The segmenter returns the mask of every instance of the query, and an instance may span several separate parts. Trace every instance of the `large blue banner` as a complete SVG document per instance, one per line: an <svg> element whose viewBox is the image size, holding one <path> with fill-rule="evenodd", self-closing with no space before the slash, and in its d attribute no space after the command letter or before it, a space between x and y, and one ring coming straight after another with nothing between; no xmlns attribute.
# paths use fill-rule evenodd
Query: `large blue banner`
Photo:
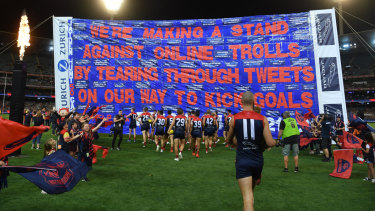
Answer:
<svg viewBox="0 0 375 211"><path fill-rule="evenodd" d="M237 113L241 108L241 93L249 90L255 94L256 105L262 107L262 114L267 116L270 122L271 131L276 135L278 124L281 120L281 113L286 110L305 113L309 107L315 114L319 113L313 39L309 13L214 19L151 21L113 21L72 19L72 48L73 74L70 81L70 97L74 107L81 113L88 103L92 106L107 105L98 114L111 118L121 109L127 114L133 106L139 113L146 105L151 110L160 109L176 111L179 106L186 111L200 109L203 114L207 109L216 110L222 116L227 108ZM109 128L103 128L101 132L109 132ZM220 124L221 129L224 121L222 117Z"/></svg>

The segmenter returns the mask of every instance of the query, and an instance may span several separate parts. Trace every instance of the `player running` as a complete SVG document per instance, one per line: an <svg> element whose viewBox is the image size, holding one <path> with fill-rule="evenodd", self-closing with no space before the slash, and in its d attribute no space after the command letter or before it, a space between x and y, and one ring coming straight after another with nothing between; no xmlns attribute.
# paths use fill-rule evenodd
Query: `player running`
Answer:
<svg viewBox="0 0 375 211"><path fill-rule="evenodd" d="M236 166L236 176L243 198L244 210L254 210L253 206L254 204L254 189L256 185L260 183L260 181L263 165L263 151L268 147L273 147L276 143L272 137L267 118L253 111L254 101L254 95L250 92L245 92L242 96L243 111L235 115L234 116L230 123L230 128L228 136L228 141L233 144L237 145L235 168ZM237 136L237 141L233 141L233 136Z"/></svg>
<svg viewBox="0 0 375 211"><path fill-rule="evenodd" d="M136 127L137 127L136 123L137 115L134 108L131 108L131 113L125 117L130 119L129 131L129 135L128 142L131 142L131 133L133 129L134 139L134 144L136 141Z"/></svg>
<svg viewBox="0 0 375 211"><path fill-rule="evenodd" d="M199 158L199 153L202 135L202 121L199 117L200 113L199 109L192 113L194 114L190 120L189 125L190 123L190 127L191 141L192 141L191 144L195 144L195 147L192 154L194 156L196 156L196 158Z"/></svg>
<svg viewBox="0 0 375 211"><path fill-rule="evenodd" d="M227 136L229 131L230 126L229 124L230 122L233 118L233 113L232 115L231 110L227 110L228 113L225 120L226 124L225 131L226 131L225 140L226 146L224 147L229 147L228 138Z"/></svg>
<svg viewBox="0 0 375 211"><path fill-rule="evenodd" d="M204 130L205 140L206 155L208 152L208 148L211 152L212 150L212 143L214 135L215 129L215 124L217 127L217 122L215 118L210 114L207 114L203 119L203 127L205 128Z"/></svg>
<svg viewBox="0 0 375 211"><path fill-rule="evenodd" d="M186 126L187 121L186 116L183 115L183 110L180 108L178 108L177 111L177 116L174 117L172 122L168 130L171 133L172 128L175 127L174 134L174 148L175 154L176 156L174 160L177 161L178 161L181 159L183 159L182 152L184 148L185 140L185 135L187 127ZM180 144L180 149L179 147Z"/></svg>
<svg viewBox="0 0 375 211"><path fill-rule="evenodd" d="M150 123L151 123L155 120L150 116L152 115L148 112L148 108L146 106L143 113L137 117L137 122L138 120L141 125L141 129L143 137L143 147L146 147L147 138L150 139L150 135L149 133L150 127Z"/></svg>
<svg viewBox="0 0 375 211"><path fill-rule="evenodd" d="M169 136L170 140L171 147L170 152L173 152L173 133L169 133L169 130L168 130L170 126L173 121L174 116L172 116L172 111L170 110L168 110L168 116L166 118L166 124L167 122L165 134L167 141ZM171 129L174 130L174 127Z"/></svg>
<svg viewBox="0 0 375 211"><path fill-rule="evenodd" d="M156 118L153 123L154 126L156 131L155 132L155 142L156 146L157 146L156 151L157 153L160 149L159 142L159 138L161 142L161 151L162 153L165 149L165 139L164 132L166 124L166 117L163 116L163 110L159 110L161 111L158 111L158 116L157 114Z"/></svg>
<svg viewBox="0 0 375 211"><path fill-rule="evenodd" d="M150 139L153 140L154 139L155 129L155 125L153 124L151 124L151 127L152 129L150 133ZM153 119L155 119L157 115L157 111L155 110L154 110L151 116L152 116Z"/></svg>

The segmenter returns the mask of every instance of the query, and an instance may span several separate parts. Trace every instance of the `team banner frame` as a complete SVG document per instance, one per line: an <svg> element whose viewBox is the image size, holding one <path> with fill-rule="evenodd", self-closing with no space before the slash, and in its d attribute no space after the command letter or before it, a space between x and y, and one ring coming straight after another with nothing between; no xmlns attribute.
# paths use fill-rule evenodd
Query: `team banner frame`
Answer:
<svg viewBox="0 0 375 211"><path fill-rule="evenodd" d="M269 120L272 133L276 136L281 119L281 113L285 111L305 113L310 109L316 114L326 112L335 115L342 115L347 120L337 32L334 8L293 14L271 15L215 19L151 21L91 20L69 18L54 18L54 25L56 100L57 107L68 107L82 113L87 104L94 106L104 106L99 113L100 117L112 118L121 109L127 114L133 106L139 113L145 106L152 110L175 110L180 106L186 111L198 109L203 113L208 109L219 111L220 131L223 127L223 114L227 108L237 113L241 109L240 94L248 90L254 92L256 105L262 107L262 113ZM64 20L68 33L66 37L67 54L62 55L58 52L62 34L55 20ZM67 93L67 97L57 99L59 93ZM63 89L65 80L69 82L67 90ZM109 132L109 128L102 128L100 132ZM63 60L67 62L66 71L61 71L65 68Z"/></svg>

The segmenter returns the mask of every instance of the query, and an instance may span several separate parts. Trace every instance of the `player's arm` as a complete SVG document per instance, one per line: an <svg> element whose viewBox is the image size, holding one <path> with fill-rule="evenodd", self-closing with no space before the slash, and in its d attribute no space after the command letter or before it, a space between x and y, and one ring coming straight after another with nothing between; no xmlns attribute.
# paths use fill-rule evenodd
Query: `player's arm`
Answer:
<svg viewBox="0 0 375 211"><path fill-rule="evenodd" d="M185 129L186 134L189 130L189 123L187 118L185 118L185 123L186 121L187 125L185 128Z"/></svg>
<svg viewBox="0 0 375 211"><path fill-rule="evenodd" d="M276 142L273 138L269 127L269 123L266 117L264 117L264 121L263 136L268 147L272 147L276 145ZM280 132L279 133L280 135Z"/></svg>
<svg viewBox="0 0 375 211"><path fill-rule="evenodd" d="M154 127L158 119L158 117L156 117L152 124L153 128Z"/></svg>
<svg viewBox="0 0 375 211"><path fill-rule="evenodd" d="M233 117L229 123L230 128L228 132L228 135L227 135L229 143L232 144L237 145L237 143L235 139L233 139L234 137L234 119Z"/></svg>
<svg viewBox="0 0 375 211"><path fill-rule="evenodd" d="M140 124L141 125L142 125L142 121L140 119L142 116L142 114L138 116L137 115L136 122L137 120Z"/></svg>
<svg viewBox="0 0 375 211"><path fill-rule="evenodd" d="M203 120L202 124L203 122L203 127L205 127L206 121L205 122L206 118L204 116L202 122Z"/></svg>
<svg viewBox="0 0 375 211"><path fill-rule="evenodd" d="M153 119L152 115L150 115L150 119L153 121L154 121L154 117Z"/></svg>

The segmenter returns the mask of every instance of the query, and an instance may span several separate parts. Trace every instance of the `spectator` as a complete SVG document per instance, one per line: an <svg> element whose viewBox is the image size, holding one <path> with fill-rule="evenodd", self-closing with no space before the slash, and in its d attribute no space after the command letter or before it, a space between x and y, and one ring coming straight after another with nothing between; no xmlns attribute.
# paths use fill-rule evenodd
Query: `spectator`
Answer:
<svg viewBox="0 0 375 211"><path fill-rule="evenodd" d="M44 124L44 121L42 116L42 112L39 110L36 114L34 118L34 126L39 126ZM40 146L40 142L42 135L43 134L39 134L37 137L32 140L32 145L31 149L34 149L35 147L35 142L37 145L36 149L41 149Z"/></svg>
<svg viewBox="0 0 375 211"><path fill-rule="evenodd" d="M31 110L26 109L25 111L24 118L24 125L26 126L30 126L31 122L31 121L33 117L30 111Z"/></svg>

